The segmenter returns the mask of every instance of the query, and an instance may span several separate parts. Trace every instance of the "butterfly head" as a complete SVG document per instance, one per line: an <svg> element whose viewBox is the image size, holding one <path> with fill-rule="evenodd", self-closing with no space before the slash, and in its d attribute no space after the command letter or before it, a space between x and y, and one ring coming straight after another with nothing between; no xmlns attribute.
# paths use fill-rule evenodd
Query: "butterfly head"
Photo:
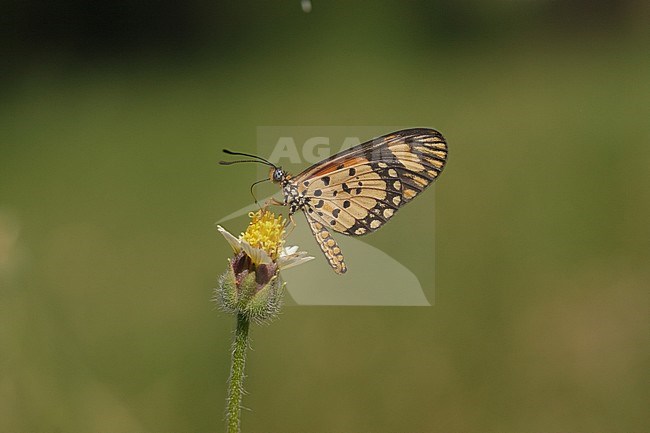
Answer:
<svg viewBox="0 0 650 433"><path fill-rule="evenodd" d="M280 167L272 167L269 174L269 179L274 183L284 183L288 178L289 177L287 173Z"/></svg>

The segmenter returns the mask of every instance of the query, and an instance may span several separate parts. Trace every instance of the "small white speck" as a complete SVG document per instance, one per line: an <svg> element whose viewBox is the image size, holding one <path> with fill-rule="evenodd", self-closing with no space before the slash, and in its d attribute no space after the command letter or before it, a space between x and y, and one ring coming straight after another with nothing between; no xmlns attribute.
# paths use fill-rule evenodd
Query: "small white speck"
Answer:
<svg viewBox="0 0 650 433"><path fill-rule="evenodd" d="M303 12L308 13L312 10L312 5L310 0L301 0L301 4L303 11Z"/></svg>

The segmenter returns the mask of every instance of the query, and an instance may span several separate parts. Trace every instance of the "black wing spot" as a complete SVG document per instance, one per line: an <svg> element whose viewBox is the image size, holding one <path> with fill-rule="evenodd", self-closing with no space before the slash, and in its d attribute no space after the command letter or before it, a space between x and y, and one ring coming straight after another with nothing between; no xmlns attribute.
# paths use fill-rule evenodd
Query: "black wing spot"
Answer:
<svg viewBox="0 0 650 433"><path fill-rule="evenodd" d="M345 200L343 203L343 207L345 208L349 208L351 204L349 200Z"/></svg>
<svg viewBox="0 0 650 433"><path fill-rule="evenodd" d="M354 168L350 168L349 171L349 176L354 176L356 173L356 169Z"/></svg>
<svg viewBox="0 0 650 433"><path fill-rule="evenodd" d="M322 194L322 190L318 189L314 191L314 195L317 196L321 196Z"/></svg>
<svg viewBox="0 0 650 433"><path fill-rule="evenodd" d="M340 211L340 210L341 209L337 208L332 211L332 215L336 218L338 218Z"/></svg>
<svg viewBox="0 0 650 433"><path fill-rule="evenodd" d="M348 183L342 183L342 188L344 192L349 193L350 193L351 189L350 188L347 184Z"/></svg>
<svg viewBox="0 0 650 433"><path fill-rule="evenodd" d="M328 176L324 176L322 179L323 182L325 186L328 186L330 182L330 177Z"/></svg>

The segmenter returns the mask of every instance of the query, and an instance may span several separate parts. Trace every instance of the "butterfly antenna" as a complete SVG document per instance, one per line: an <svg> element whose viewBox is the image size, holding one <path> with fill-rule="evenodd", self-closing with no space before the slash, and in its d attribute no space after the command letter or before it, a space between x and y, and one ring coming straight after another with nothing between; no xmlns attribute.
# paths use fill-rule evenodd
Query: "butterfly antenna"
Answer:
<svg viewBox="0 0 650 433"><path fill-rule="evenodd" d="M234 161L220 161L219 164L224 165L231 165L237 163L248 162L252 162L261 163L272 167L277 168L277 166L269 161L263 158L256 155L238 152L234 152L223 148L223 152L230 155L243 156L255 159L238 160Z"/></svg>

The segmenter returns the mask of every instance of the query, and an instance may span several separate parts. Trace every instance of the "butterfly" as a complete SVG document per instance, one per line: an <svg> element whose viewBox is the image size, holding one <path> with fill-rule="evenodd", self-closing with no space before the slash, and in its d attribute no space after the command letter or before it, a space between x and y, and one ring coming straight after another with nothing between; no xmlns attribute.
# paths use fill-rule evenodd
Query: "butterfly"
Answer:
<svg viewBox="0 0 650 433"><path fill-rule="evenodd" d="M433 129L417 128L397 131L360 144L340 152L308 168L295 177L264 158L254 155L224 150L226 154L247 156L254 159L234 161L221 161L222 166L242 162L256 162L270 166L269 180L280 185L285 201L274 203L289 207L289 217L298 211L302 211L317 242L333 270L340 275L348 271L341 250L329 230L351 236L360 236L373 232L383 226L403 206L409 202L437 179L444 168L447 160L447 144L441 133Z"/></svg>

